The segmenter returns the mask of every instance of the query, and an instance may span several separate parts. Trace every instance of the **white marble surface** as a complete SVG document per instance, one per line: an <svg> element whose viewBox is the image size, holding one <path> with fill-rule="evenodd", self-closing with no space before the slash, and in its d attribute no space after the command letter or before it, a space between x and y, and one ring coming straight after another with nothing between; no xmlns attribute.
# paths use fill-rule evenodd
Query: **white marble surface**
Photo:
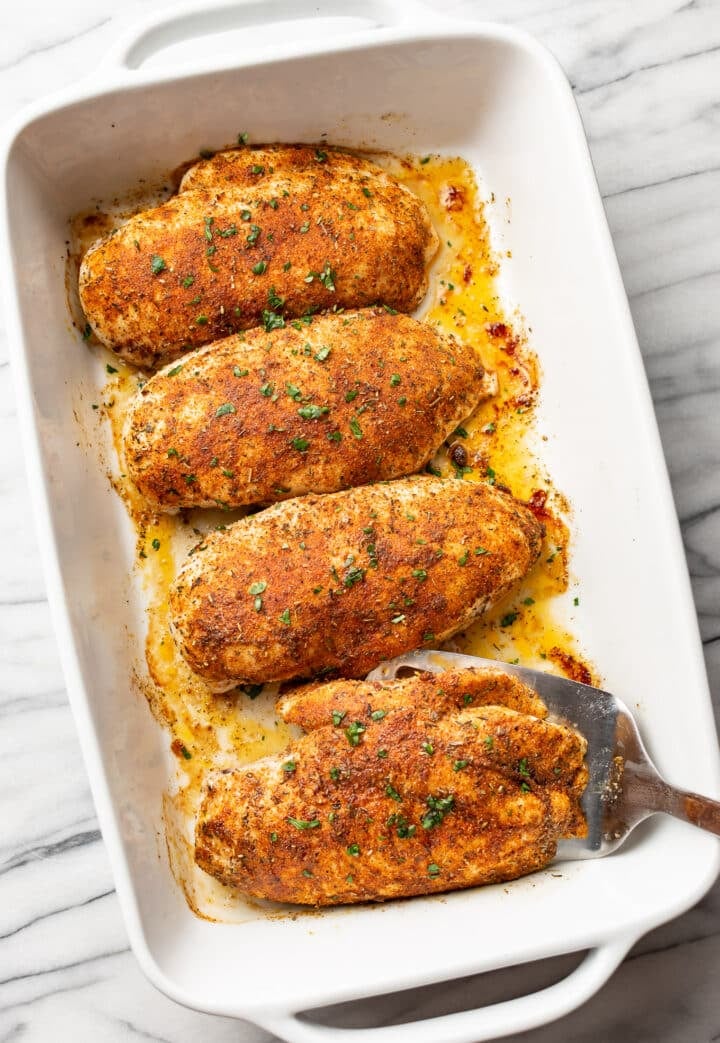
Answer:
<svg viewBox="0 0 720 1043"><path fill-rule="evenodd" d="M720 700L720 2L708 0L431 0L433 6L475 18L494 18L529 29L555 51L571 79L582 112L647 367L682 524L713 693ZM0 823L0 1040L59 1041L260 1041L270 1037L249 1025L187 1011L161 996L144 980L129 950L63 686L33 530L25 520L27 493L0 314ZM720 1039L720 1001L716 985L720 959L720 884L693 910L643 939L604 989L590 1003L558 1024L514 1038L532 1043L552 1040L693 1043ZM7 1L0 9L0 119L9 117L27 102L72 81L95 62L125 24L151 7L135 0L120 7L115 0L26 0L21 4ZM384 1023L437 1010L437 995L409 994L373 1005L371 1018ZM460 982L449 992L458 1005L471 1005L481 986Z"/></svg>

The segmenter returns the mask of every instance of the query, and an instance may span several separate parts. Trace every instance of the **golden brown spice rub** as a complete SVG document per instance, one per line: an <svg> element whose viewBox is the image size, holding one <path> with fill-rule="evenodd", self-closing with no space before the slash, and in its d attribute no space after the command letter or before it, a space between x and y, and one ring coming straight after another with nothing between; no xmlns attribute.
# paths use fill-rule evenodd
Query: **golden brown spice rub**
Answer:
<svg viewBox="0 0 720 1043"><path fill-rule="evenodd" d="M326 713L317 717L324 689L316 687L307 721L312 730L282 754L210 778L197 822L195 855L198 865L221 881L255 897L311 905L332 905L433 893L512 879L546 866L555 855L558 840L586 833L579 801L587 783L584 739L570 729L500 705L473 705L478 678L467 670L419 678L424 693L415 704L413 679L370 688L364 682L346 683L347 709L340 709L329 684ZM442 693L450 687L472 697L462 709ZM304 718L300 693L293 697L295 718ZM537 697L527 689L527 707L537 707ZM431 688L437 693L434 708L426 696ZM510 698L522 701L516 681ZM499 701L505 694L501 686L495 686Z"/></svg>
<svg viewBox="0 0 720 1043"><path fill-rule="evenodd" d="M164 204L130 218L119 230L92 246L83 259L79 282L80 298L88 322L101 341L131 363L150 368L163 365L194 348L264 323L269 329L321 309L365 307L379 302L399 311L413 311L427 289L426 266L438 246L424 203L373 163L330 150L317 160L314 150L281 146L272 151L272 162L244 148L232 162L217 156L185 174L185 188ZM305 167L297 159L306 156Z"/></svg>
<svg viewBox="0 0 720 1043"><path fill-rule="evenodd" d="M163 510L197 506L236 506L273 501L310 492L323 493L395 477L421 469L448 435L493 388L474 349L408 316L373 309L315 317L311 326L272 330L255 329L193 352L154 376L138 393L124 434L126 470L147 502Z"/></svg>
<svg viewBox="0 0 720 1043"><path fill-rule="evenodd" d="M224 688L232 681L264 682L311 676L334 670L345 676L361 676L383 660L420 646L431 647L461 629L527 574L539 555L544 528L526 507L489 485L425 476L417 476L322 496L310 495L280 503L204 538L170 590L170 607L174 633L181 653L195 672Z"/></svg>

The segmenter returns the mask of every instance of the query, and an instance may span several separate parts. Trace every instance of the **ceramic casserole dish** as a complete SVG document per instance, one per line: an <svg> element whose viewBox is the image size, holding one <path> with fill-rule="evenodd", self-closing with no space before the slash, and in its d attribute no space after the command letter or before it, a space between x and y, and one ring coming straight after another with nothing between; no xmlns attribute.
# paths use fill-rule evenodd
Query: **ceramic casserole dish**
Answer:
<svg viewBox="0 0 720 1043"><path fill-rule="evenodd" d="M179 9L151 19L121 42L98 71L63 94L24 113L6 135L2 216L7 316L22 427L50 599L69 693L133 951L149 978L172 999L204 1011L248 1019L287 1040L305 1043L343 1038L392 1043L467 1043L529 1028L568 1012L598 990L640 935L695 903L716 878L719 850L715 839L675 820L650 820L610 859L565 864L559 877L545 872L508 884L372 907L343 908L294 917L254 914L241 924L212 923L194 916L168 870L160 800L168 779L168 740L131 684L131 664L140 657L144 593L133 574L134 532L98 461L94 434L83 422L102 372L70 324L64 280L68 218L96 199L121 195L141 178L156 179L205 145L218 146L247 130L254 141L317 142L463 156L504 206L489 214L497 245L508 252L502 291L522 309L544 372L538 421L548 468L574 508L573 564L584 604L579 636L608 688L633 707L656 765L671 782L720 796L715 729L681 539L642 363L581 125L568 82L552 57L530 38L503 26L445 21L413 3L274 1ZM478 1009L385 1028L352 1030L328 1027L298 1013L329 1005L581 950L586 954L573 973L546 989Z"/></svg>

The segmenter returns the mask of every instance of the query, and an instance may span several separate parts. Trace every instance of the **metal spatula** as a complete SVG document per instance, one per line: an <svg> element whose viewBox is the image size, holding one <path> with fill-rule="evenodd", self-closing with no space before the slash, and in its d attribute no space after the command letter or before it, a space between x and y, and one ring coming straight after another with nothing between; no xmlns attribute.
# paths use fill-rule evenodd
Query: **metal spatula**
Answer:
<svg viewBox="0 0 720 1043"><path fill-rule="evenodd" d="M616 850L639 823L657 811L669 814L720 836L720 802L672 787L659 774L648 756L633 717L620 699L605 691L536 670L466 655L440 651L417 651L383 663L368 675L368 680L384 681L419 671L439 673L452 668L490 668L502 670L517 677L535 691L545 704L551 716L573 727L586 738L589 781L582 802L588 828L586 839L562 841L557 857L568 859L601 857Z"/></svg>

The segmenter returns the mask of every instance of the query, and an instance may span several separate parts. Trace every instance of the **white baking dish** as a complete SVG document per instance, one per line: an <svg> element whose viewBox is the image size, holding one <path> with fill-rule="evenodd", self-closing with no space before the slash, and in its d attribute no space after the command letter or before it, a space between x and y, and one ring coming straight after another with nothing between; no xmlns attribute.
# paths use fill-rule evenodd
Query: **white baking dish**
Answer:
<svg viewBox="0 0 720 1043"><path fill-rule="evenodd" d="M30 478L60 650L99 816L134 951L149 979L175 1000L206 1011L248 1018L291 1041L349 1038L424 1043L475 1041L531 1027L569 1011L601 986L639 935L690 906L707 890L719 869L716 840L676 821L651 821L612 859L567 864L560 878L543 873L509 885L369 908L342 909L293 919L257 917L242 924L212 924L192 915L168 870L161 815L167 739L130 685L128 663L137 657L143 598L131 582L133 530L98 463L90 404L100 381L99 365L69 325L63 279L68 217L96 198L111 196L245 130L256 140L317 141L325 132L332 143L462 155L474 164L485 186L497 194L495 233L512 255L505 265L505 289L526 315L544 371L540 419L549 469L576 509L573 563L583 597L576 628L609 687L636 709L653 758L670 780L714 795L720 792L715 730L680 537L640 355L579 119L568 84L554 60L531 39L501 26L444 22L412 5L373 0L347 4L277 2L180 12L142 27L96 74L60 97L27 112L8 134L3 184L8 322ZM379 1030L341 1031L294 1017L305 1009L587 948L590 952L571 976L540 992L477 1010ZM152 54L187 35L206 36L180 55L175 47L169 67ZM254 25L278 22L260 35Z"/></svg>

